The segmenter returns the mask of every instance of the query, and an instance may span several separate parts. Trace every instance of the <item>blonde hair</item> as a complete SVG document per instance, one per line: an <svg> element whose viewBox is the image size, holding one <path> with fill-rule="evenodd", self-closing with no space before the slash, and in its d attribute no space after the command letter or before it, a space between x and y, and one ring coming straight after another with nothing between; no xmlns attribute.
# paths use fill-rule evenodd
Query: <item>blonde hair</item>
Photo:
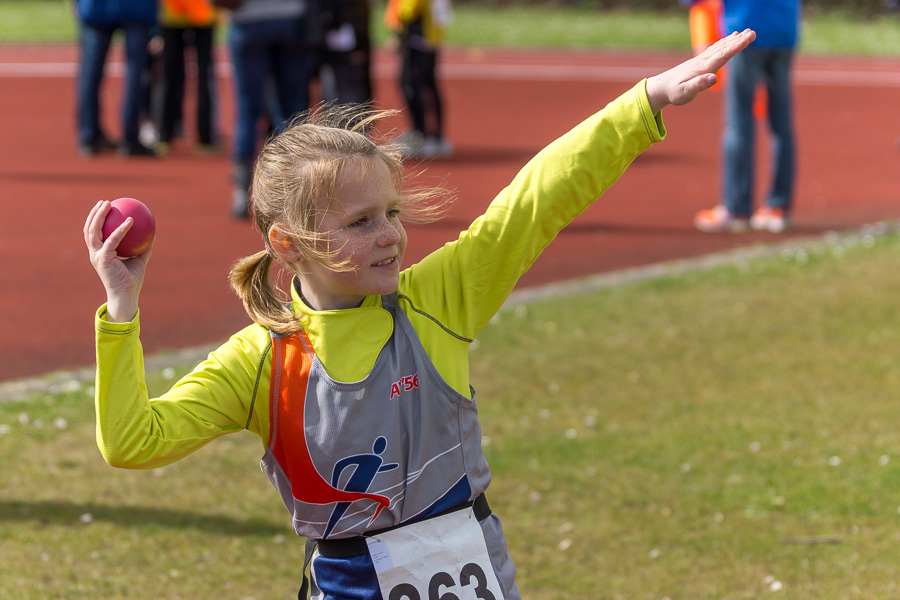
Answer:
<svg viewBox="0 0 900 600"><path fill-rule="evenodd" d="M387 165L399 194L401 221L409 223L433 222L445 214L453 198L451 193L442 185L410 190L402 190L403 167L399 147L394 143L378 141L374 135L378 122L396 111L375 111L359 105L334 106L323 104L294 118L282 132L267 140L256 162L250 192L250 200L256 228L262 233L266 249L236 261L229 275L230 282L252 320L278 333L287 333L300 330L299 319L287 305L290 295L282 290L271 268L277 257L269 244L268 233L273 227L291 240L302 255L334 270L349 270L348 266L335 260L335 256L340 249L328 248L326 232L320 231L319 225L325 212L334 201L341 174L349 166L356 167L361 175L370 172L380 159ZM289 271L293 271L290 264L284 262Z"/></svg>

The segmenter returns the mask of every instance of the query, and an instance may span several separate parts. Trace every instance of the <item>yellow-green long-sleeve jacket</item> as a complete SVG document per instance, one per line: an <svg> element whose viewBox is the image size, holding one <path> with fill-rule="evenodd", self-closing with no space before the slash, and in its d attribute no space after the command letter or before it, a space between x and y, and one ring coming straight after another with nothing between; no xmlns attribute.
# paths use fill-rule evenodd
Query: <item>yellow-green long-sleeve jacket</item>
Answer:
<svg viewBox="0 0 900 600"><path fill-rule="evenodd" d="M451 242L401 272L398 293L409 300L400 303L441 377L458 392L470 396L468 352L470 343L506 300L518 280L557 234L607 189L639 154L666 136L661 117L651 113L643 81L542 150L491 203L486 212ZM138 316L130 323L106 322L104 306L95 317L97 364L96 389L97 443L105 459L115 467L148 468L172 463L222 435L248 429L260 437L264 448L269 438L269 398L270 362L265 355L271 339L268 330L254 323L235 334L164 395L149 400L145 382ZM307 308L295 293L292 308L303 315L303 325L319 359L331 377L351 383L365 378L392 331L392 318L376 295L366 298L359 308L317 312Z"/></svg>

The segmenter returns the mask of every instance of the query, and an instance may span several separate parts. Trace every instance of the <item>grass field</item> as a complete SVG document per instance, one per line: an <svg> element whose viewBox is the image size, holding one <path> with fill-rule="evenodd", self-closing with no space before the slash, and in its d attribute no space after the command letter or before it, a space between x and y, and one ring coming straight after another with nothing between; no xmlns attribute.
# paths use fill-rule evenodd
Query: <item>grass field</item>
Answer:
<svg viewBox="0 0 900 600"><path fill-rule="evenodd" d="M526 599L581 599L898 598L900 438L895 421L900 372L897 368L900 236L887 234L858 236L787 249L770 258L740 260L731 265L615 287L585 294L506 307L484 332L472 352L473 384L478 388L487 456L494 474L490 503L503 519ZM0 403L0 597L22 599L290 598L296 588L303 543L292 535L281 501L256 466L263 447L249 434L230 435L171 467L149 471L119 471L106 466L95 447L91 385L74 379L26 400ZM151 392L168 387L186 366L152 372Z"/></svg>
<svg viewBox="0 0 900 600"><path fill-rule="evenodd" d="M622 11L608 12L586 9L563 10L544 7L500 7L486 8L471 4L455 8L455 19L448 31L448 44L464 46L541 46L595 48L685 49L690 47L686 10L673 1L673 9L665 13L638 11ZM895 15L864 19L842 12L814 13L807 11L800 48L803 53L896 56L900 53L900 21ZM72 2L68 0L0 0L0 42L73 42L77 36ZM382 3L377 3L372 20L374 38L377 44L384 44L389 37L381 18Z"/></svg>

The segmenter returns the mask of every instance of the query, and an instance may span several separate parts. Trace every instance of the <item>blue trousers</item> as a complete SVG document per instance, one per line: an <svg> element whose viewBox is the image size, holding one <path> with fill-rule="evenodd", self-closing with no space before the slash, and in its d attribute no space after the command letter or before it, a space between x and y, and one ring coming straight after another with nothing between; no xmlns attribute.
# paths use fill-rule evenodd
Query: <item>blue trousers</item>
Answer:
<svg viewBox="0 0 900 600"><path fill-rule="evenodd" d="M311 71L313 64L313 55L304 40L305 22L301 17L296 19L270 20L242 23L232 23L229 33L229 42L234 70L234 79L237 103L233 155L233 161L240 163L250 162L255 158L260 137L257 131L264 109L268 109L273 128L277 129L287 119L308 108ZM270 92L274 97L267 97Z"/></svg>
<svg viewBox="0 0 900 600"><path fill-rule="evenodd" d="M793 127L790 75L794 50L755 48L751 46L736 56L729 62L725 85L725 131L723 139L723 205L733 214L747 217L753 212L755 138L755 121L753 107L757 84L764 84L768 95L767 116L772 139L772 165L771 186L765 201L768 206L789 211L792 203L795 173L795 147Z"/></svg>
<svg viewBox="0 0 900 600"><path fill-rule="evenodd" d="M107 56L113 35L117 29L123 29L125 36L126 68L124 98L121 106L122 138L129 144L139 144L139 129L144 85L143 73L148 61L148 45L150 34L150 26L143 23L124 23L117 25L101 26L82 23L80 32L81 54L77 83L77 124L78 140L80 144L88 144L97 141L102 135L100 124L100 91Z"/></svg>

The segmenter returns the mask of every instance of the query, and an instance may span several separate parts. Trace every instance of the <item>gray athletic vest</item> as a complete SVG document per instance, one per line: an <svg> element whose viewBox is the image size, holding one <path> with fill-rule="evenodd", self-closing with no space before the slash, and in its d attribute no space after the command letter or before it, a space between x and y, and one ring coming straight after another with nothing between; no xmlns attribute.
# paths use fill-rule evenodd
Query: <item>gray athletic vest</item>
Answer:
<svg viewBox="0 0 900 600"><path fill-rule="evenodd" d="M482 450L476 402L458 393L440 377L404 312L397 307L397 295L383 297L383 307L393 314L394 332L377 359L371 372L358 383L337 382L327 374L303 331L282 337L273 334L270 404L270 439L261 465L293 516L293 529L301 536L316 539L341 539L428 518L474 499L486 490L491 478ZM520 598L514 582L515 572L497 516L492 514L481 522L492 564L509 600Z"/></svg>

